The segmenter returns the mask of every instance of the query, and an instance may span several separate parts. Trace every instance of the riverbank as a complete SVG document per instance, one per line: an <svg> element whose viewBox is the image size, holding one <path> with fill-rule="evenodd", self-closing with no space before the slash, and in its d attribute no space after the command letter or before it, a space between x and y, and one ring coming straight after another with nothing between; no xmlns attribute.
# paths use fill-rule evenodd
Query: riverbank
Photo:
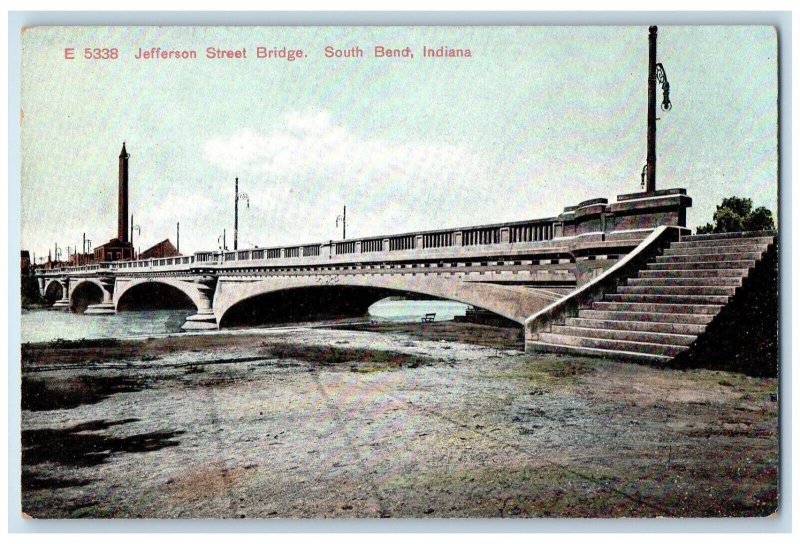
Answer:
<svg viewBox="0 0 800 544"><path fill-rule="evenodd" d="M525 354L506 342L514 330L467 329L452 323L394 325L379 331L307 328L255 330L192 336L178 335L142 340L106 340L23 345L22 371L23 511L34 517L230 517L234 518L353 517L495 517L740 516L768 515L776 510L778 453L777 380L704 370L678 371L601 360ZM483 346L453 340L453 335L472 338Z"/></svg>

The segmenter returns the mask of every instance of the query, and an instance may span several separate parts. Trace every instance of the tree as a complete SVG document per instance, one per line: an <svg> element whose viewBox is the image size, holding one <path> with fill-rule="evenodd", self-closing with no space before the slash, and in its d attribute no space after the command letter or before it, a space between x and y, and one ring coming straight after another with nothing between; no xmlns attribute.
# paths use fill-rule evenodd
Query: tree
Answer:
<svg viewBox="0 0 800 544"><path fill-rule="evenodd" d="M745 220L744 228L749 231L764 230L775 230L775 224L770 210L762 206L763 207L756 208Z"/></svg>
<svg viewBox="0 0 800 544"><path fill-rule="evenodd" d="M721 204L717 206L716 210L713 216L714 224L708 223L706 225L697 227L697 234L704 234L763 230L774 230L775 226L771 211L763 206L753 210L752 199L733 196L723 199Z"/></svg>

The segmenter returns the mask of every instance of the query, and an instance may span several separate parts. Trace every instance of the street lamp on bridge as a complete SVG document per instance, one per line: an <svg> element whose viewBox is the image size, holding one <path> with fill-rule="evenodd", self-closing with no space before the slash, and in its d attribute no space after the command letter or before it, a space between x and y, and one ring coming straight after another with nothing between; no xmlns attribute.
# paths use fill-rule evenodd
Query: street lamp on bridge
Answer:
<svg viewBox="0 0 800 544"><path fill-rule="evenodd" d="M336 221L336 226L338 227L341 221L343 232L342 240L346 240L346 204L343 208L343 214L337 216Z"/></svg>
<svg viewBox="0 0 800 544"><path fill-rule="evenodd" d="M131 214L130 240L130 242L133 247L133 233L135 229L140 236L141 236L141 226L137 224L134 224L133 220L134 218L133 214Z"/></svg>
<svg viewBox="0 0 800 544"><path fill-rule="evenodd" d="M227 230L223 229L223 234L218 237L218 245L220 250L223 251L227 251L226 236L226 231Z"/></svg>
<svg viewBox="0 0 800 544"><path fill-rule="evenodd" d="M662 111L669 111L672 107L669 97L670 88L664 67L661 63L657 63L657 26L650 26L649 31L649 62L648 85L648 111L647 134L647 161L642 172L642 187L647 192L652 192L656 190L656 120L656 84L661 83L663 96L661 107Z"/></svg>
<svg viewBox="0 0 800 544"><path fill-rule="evenodd" d="M249 210L249 196L245 193L240 193L238 189L238 176L235 179L235 211L234 234L234 251L238 249L238 222L239 204L239 200L245 200L247 203L247 207Z"/></svg>

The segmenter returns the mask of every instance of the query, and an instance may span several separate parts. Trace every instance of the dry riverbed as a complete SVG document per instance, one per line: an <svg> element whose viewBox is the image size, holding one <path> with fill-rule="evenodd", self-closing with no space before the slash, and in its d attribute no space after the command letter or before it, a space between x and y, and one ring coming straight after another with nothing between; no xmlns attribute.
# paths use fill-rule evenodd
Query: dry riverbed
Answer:
<svg viewBox="0 0 800 544"><path fill-rule="evenodd" d="M439 323L375 331L303 328L117 341L23 345L22 476L22 511L35 518L84 517L179 518L420 517L765 516L777 509L778 425L777 381L717 371L676 371L604 360L524 354L515 347L515 332L485 327ZM480 345L455 341L477 337Z"/></svg>

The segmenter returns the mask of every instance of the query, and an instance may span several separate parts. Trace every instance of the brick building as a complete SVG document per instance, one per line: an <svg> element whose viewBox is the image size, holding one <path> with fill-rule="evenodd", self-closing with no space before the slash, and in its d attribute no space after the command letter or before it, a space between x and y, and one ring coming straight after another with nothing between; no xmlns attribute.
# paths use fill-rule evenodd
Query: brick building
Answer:
<svg viewBox="0 0 800 544"><path fill-rule="evenodd" d="M140 253L139 258L141 259L160 258L182 256L168 238Z"/></svg>

